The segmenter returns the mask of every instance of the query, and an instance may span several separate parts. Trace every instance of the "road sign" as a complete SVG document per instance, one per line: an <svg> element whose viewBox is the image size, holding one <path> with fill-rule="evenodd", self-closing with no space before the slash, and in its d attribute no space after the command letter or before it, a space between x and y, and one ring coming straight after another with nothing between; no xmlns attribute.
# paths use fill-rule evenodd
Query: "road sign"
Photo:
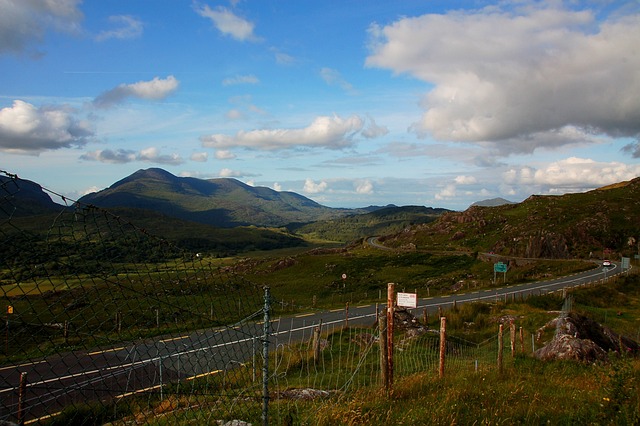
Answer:
<svg viewBox="0 0 640 426"><path fill-rule="evenodd" d="M506 273L507 271L507 264L506 264L502 262L499 262L494 264L494 272Z"/></svg>
<svg viewBox="0 0 640 426"><path fill-rule="evenodd" d="M417 294L415 293L399 293L401 292L397 293L397 306L399 307L403 307L416 308L417 306Z"/></svg>
<svg viewBox="0 0 640 426"><path fill-rule="evenodd" d="M628 257L622 257L621 260L621 267L624 271L625 270L630 268L630 258Z"/></svg>

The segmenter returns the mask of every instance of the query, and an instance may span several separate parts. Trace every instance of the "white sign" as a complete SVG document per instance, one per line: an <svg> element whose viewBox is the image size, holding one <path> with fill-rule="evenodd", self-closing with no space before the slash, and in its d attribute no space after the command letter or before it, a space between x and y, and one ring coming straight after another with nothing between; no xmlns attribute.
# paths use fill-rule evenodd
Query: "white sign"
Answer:
<svg viewBox="0 0 640 426"><path fill-rule="evenodd" d="M397 293L397 306L402 307L416 308L417 306L417 294L415 293Z"/></svg>

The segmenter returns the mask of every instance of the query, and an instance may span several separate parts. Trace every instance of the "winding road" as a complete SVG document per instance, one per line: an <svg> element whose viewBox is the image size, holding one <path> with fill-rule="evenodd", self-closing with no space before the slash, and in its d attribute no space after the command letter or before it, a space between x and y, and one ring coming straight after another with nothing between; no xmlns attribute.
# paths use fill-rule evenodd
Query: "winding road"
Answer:
<svg viewBox="0 0 640 426"><path fill-rule="evenodd" d="M28 363L0 366L0 420L17 421L20 403L24 408L21 415L26 424L57 414L68 405L93 400L109 400L147 391L162 392L164 384L206 376L224 376L228 370L248 362L260 354L263 324L258 321L239 326L196 331L182 336L171 336L156 340L91 352L73 352ZM436 297L419 298L415 310L432 314L456 304L478 301L504 300L519 295L543 294L605 280L619 273L621 265L613 263L609 268L600 266L588 271L552 280L505 286ZM348 317L349 324L372 324L376 315L376 305L371 304L333 310L310 312L294 316L271 319L270 347L311 336L312 329L322 321L323 326L342 325ZM20 378L24 372L26 381L20 398ZM375 239L368 239L370 245L378 244ZM383 303L378 309L387 307Z"/></svg>

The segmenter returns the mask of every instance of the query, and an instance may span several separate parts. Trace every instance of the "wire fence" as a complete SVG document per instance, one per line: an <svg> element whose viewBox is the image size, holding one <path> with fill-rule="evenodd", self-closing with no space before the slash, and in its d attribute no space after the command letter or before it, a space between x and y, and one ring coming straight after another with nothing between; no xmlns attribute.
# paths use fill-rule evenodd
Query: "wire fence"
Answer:
<svg viewBox="0 0 640 426"><path fill-rule="evenodd" d="M194 406L208 413L205 422L237 418L260 419L262 412L261 350L263 337L264 288L232 275L226 275L206 260L154 236L106 210L72 201L3 171L0 175L0 281L4 326L0 359L0 420L18 423L101 424L120 418L145 424L158 417L181 411L195 413ZM45 195L60 204L52 204Z"/></svg>
<svg viewBox="0 0 640 426"><path fill-rule="evenodd" d="M362 388L384 388L380 324L377 314L348 319L348 309L310 318L269 316L284 302L271 299L269 290L216 266L214 260L183 250L109 211L74 201L0 170L0 294L5 323L0 361L0 421L28 424L128 425L133 424L223 424L241 420L251 424L313 424L314 411ZM444 353L447 369L464 370L494 369L503 352L532 350L536 347L511 333L510 344L503 348L498 334L479 344L448 335L443 349L440 331L412 318L399 322L394 345L394 375L399 378L416 374L439 375Z"/></svg>

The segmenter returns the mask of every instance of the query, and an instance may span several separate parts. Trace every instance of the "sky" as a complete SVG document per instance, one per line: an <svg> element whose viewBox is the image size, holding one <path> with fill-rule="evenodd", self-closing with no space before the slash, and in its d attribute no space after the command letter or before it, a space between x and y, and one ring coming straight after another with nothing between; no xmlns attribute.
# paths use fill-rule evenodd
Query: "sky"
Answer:
<svg viewBox="0 0 640 426"><path fill-rule="evenodd" d="M355 208L373 205L420 205L464 211L473 202L500 197L518 203L533 194L558 194L581 192L640 176L640 1L588 1L322 0L0 0L0 168L71 199L105 188L140 169L160 167L175 175L209 179L229 176L251 185L298 193L326 206Z"/></svg>

